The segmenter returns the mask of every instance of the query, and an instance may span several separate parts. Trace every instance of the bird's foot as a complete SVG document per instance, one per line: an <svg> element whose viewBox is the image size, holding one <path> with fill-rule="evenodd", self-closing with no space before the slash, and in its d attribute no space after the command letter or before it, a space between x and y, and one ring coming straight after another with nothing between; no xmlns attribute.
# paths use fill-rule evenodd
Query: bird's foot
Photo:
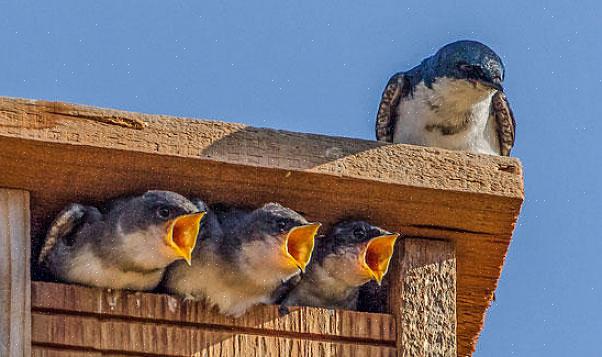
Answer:
<svg viewBox="0 0 602 357"><path fill-rule="evenodd" d="M280 317L282 317L287 315L291 312L290 311L287 305L282 304L280 305L279 306L278 310Z"/></svg>
<svg viewBox="0 0 602 357"><path fill-rule="evenodd" d="M186 294L182 296L182 301L184 302L188 302L197 301L197 300L194 295L190 294Z"/></svg>

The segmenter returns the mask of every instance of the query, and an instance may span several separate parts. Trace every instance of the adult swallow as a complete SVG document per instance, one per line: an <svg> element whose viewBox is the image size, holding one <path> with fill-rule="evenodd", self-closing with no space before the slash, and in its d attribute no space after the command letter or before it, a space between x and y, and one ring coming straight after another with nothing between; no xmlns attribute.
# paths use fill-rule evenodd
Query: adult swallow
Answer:
<svg viewBox="0 0 602 357"><path fill-rule="evenodd" d="M73 203L61 211L49 228L39 259L40 264L58 279L62 281L107 288L138 290L152 290L160 283L166 267L174 261L184 260L190 265L192 252L195 246L201 220L205 213L200 211L192 202L177 193L165 191L149 191L140 196L118 199L109 203L106 209L102 211L95 207Z"/></svg>
<svg viewBox="0 0 602 357"><path fill-rule="evenodd" d="M305 269L311 258L314 245L314 238L320 226L320 223L310 223L298 213L277 203L270 203L252 211L234 208L209 210L203 231L198 240L198 248L193 255L193 265L174 264L166 273L165 288L169 291L194 300L203 300L210 306L215 306L223 314L238 317L254 305L275 303L283 284L298 276Z"/></svg>
<svg viewBox="0 0 602 357"><path fill-rule="evenodd" d="M515 140L515 120L502 87L505 71L501 58L492 50L483 44L475 41L458 41L445 46L432 56L423 60L421 64L405 72L400 72L392 76L383 92L376 120L376 138L380 141L438 147L453 150L460 150L478 153L509 156Z"/></svg>
<svg viewBox="0 0 602 357"><path fill-rule="evenodd" d="M380 284L388 269L398 234L388 232L380 228L363 221L345 221L338 224L324 237L318 239L315 256L299 283L283 301L282 306L311 306L335 309L356 309L358 295L360 287L371 281Z"/></svg>

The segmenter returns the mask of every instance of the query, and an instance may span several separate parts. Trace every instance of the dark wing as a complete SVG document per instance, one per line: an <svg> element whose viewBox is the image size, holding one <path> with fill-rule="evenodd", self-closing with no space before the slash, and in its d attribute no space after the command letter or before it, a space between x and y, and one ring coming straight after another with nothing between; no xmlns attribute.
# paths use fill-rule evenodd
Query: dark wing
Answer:
<svg viewBox="0 0 602 357"><path fill-rule="evenodd" d="M503 92L499 91L492 97L492 114L494 117L496 125L496 129L500 145L500 154L503 156L509 156L513 147L515 139L515 129L516 125L513 113L508 102L507 98Z"/></svg>
<svg viewBox="0 0 602 357"><path fill-rule="evenodd" d="M294 276L288 280L284 282L273 292L271 296L271 300L276 304L282 304L291 291L299 284L302 278L301 274Z"/></svg>
<svg viewBox="0 0 602 357"><path fill-rule="evenodd" d="M399 120L397 112L397 107L401 99L411 94L412 92L412 86L409 77L402 72L397 74L390 78L383 92L376 119L376 137L378 141L393 142L393 138L396 122Z"/></svg>
<svg viewBox="0 0 602 357"><path fill-rule="evenodd" d="M289 295L297 286L301 282L303 275L299 274L282 283L271 295L271 301L275 304L279 304L279 312L280 316L285 316L290 312L286 303L286 299Z"/></svg>
<svg viewBox="0 0 602 357"><path fill-rule="evenodd" d="M99 220L101 216L100 212L94 207L73 203L69 205L60 212L52 223L47 233L45 241L39 256L39 263L44 265L48 256L60 241L65 241L66 245L70 246L74 244L73 240L76 234L84 223L91 223Z"/></svg>
<svg viewBox="0 0 602 357"><path fill-rule="evenodd" d="M360 289L357 304L357 311L377 313L387 313L386 309L388 305L389 289L389 283L388 279L385 279L380 287L374 280L364 284Z"/></svg>

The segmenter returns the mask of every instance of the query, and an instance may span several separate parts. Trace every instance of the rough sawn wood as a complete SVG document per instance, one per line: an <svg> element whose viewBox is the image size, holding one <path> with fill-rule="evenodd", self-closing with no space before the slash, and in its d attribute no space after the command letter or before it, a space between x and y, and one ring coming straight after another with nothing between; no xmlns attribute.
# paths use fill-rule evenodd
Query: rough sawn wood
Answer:
<svg viewBox="0 0 602 357"><path fill-rule="evenodd" d="M417 239L406 239L403 243L403 259L397 262L393 273L399 272L400 280L390 276L391 283L390 300L391 309L397 320L397 342L398 356L410 357L419 356L455 357L457 353L456 326L456 263L454 246L451 242Z"/></svg>
<svg viewBox="0 0 602 357"><path fill-rule="evenodd" d="M25 191L5 189L0 189L0 356L13 357L22 357L31 355L31 320L30 297L30 218L29 193Z"/></svg>
<svg viewBox="0 0 602 357"><path fill-rule="evenodd" d="M183 302L173 296L138 292L115 291L71 285L33 281L32 290L33 324L33 343L36 348L51 348L55 350L78 350L84 352L100 352L123 351L128 353L179 356L201 355L205 356L236 355L234 351L248 355L274 356L287 355L283 352L290 348L293 355L312 356L324 356L347 355L353 351L359 356L370 355L394 356L395 352L396 331L393 316L386 314L365 314L348 311L331 311L313 308L291 308L291 313L285 316L279 316L277 306L259 306L238 319L226 317L205 308L200 302Z"/></svg>

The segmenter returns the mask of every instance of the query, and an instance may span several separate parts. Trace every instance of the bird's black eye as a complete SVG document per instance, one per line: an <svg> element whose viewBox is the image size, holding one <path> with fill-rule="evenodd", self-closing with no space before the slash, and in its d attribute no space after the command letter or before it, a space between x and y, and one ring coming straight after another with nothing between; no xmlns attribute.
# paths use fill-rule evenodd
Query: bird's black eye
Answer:
<svg viewBox="0 0 602 357"><path fill-rule="evenodd" d="M277 224L278 228L280 232L283 232L287 230L288 224L286 221L278 221Z"/></svg>
<svg viewBox="0 0 602 357"><path fill-rule="evenodd" d="M458 62L456 66L458 69L464 72L468 72L472 70L473 66L472 66L465 62Z"/></svg>
<svg viewBox="0 0 602 357"><path fill-rule="evenodd" d="M170 217L171 213L170 207L162 206L157 209L157 215L159 218L166 219Z"/></svg>
<svg viewBox="0 0 602 357"><path fill-rule="evenodd" d="M484 74L482 67L478 65L472 65L462 62L460 62L457 66L460 71L466 74L467 77L476 79L481 78L485 75Z"/></svg>
<svg viewBox="0 0 602 357"><path fill-rule="evenodd" d="M468 70L471 67L467 62L461 61L457 63L456 64L456 68L457 68L462 71Z"/></svg>
<svg viewBox="0 0 602 357"><path fill-rule="evenodd" d="M355 228L353 232L354 237L359 238L357 239L362 239L366 237L367 232L361 227L357 227L359 228Z"/></svg>

